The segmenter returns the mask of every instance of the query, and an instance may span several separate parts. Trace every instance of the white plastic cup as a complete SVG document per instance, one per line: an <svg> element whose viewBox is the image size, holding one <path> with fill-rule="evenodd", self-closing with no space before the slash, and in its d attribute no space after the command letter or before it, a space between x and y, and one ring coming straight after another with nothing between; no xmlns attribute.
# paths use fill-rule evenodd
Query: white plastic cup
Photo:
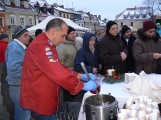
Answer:
<svg viewBox="0 0 161 120"><path fill-rule="evenodd" d="M145 111L139 111L138 114L138 119L141 120L145 120L145 115L146 117Z"/></svg>
<svg viewBox="0 0 161 120"><path fill-rule="evenodd" d="M137 111L135 110L131 110L130 113L130 117L134 117L133 118L137 117Z"/></svg>
<svg viewBox="0 0 161 120"><path fill-rule="evenodd" d="M157 113L152 113L150 114L149 115L149 119L152 120L158 120L158 118Z"/></svg>
<svg viewBox="0 0 161 120"><path fill-rule="evenodd" d="M132 104L134 105L131 105L131 110L138 110L138 106L136 104Z"/></svg>
<svg viewBox="0 0 161 120"><path fill-rule="evenodd" d="M124 113L118 113L117 117L118 119L119 120L126 120L127 118Z"/></svg>
<svg viewBox="0 0 161 120"><path fill-rule="evenodd" d="M153 108L149 107L147 108L146 109L146 114L151 114L152 113L152 109Z"/></svg>
<svg viewBox="0 0 161 120"><path fill-rule="evenodd" d="M151 105L153 109L158 109L158 103L156 102L152 102Z"/></svg>
<svg viewBox="0 0 161 120"><path fill-rule="evenodd" d="M145 104L141 103L140 105L139 103L139 110L141 111L145 111Z"/></svg>
<svg viewBox="0 0 161 120"><path fill-rule="evenodd" d="M161 112L157 109L154 109L153 108L152 113L156 113L157 117L159 117L160 113Z"/></svg>

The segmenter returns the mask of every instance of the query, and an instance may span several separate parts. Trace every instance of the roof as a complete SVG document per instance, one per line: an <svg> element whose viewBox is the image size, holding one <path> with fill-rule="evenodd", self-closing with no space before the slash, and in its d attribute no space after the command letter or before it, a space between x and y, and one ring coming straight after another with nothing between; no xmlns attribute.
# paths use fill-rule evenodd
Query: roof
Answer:
<svg viewBox="0 0 161 120"><path fill-rule="evenodd" d="M101 27L106 26L106 23L98 19L100 26L103 26Z"/></svg>
<svg viewBox="0 0 161 120"><path fill-rule="evenodd" d="M36 3L39 3L40 7L43 7L46 3L47 7L49 4L45 1L47 0L30 0L30 2L29 3L34 6Z"/></svg>
<svg viewBox="0 0 161 120"><path fill-rule="evenodd" d="M116 19L118 20L119 19L146 19L150 18L148 14L147 13L147 9L149 8L145 7L141 7L137 8L136 7L134 8L128 8L118 15L116 15Z"/></svg>
<svg viewBox="0 0 161 120"><path fill-rule="evenodd" d="M74 13L71 11L67 10L60 7L55 7L56 10L68 13Z"/></svg>
<svg viewBox="0 0 161 120"><path fill-rule="evenodd" d="M55 18L59 18L65 21L67 24L68 25L72 26L74 28L79 31L91 31L91 29L83 27L80 26L75 23L69 19L65 18L52 16L47 16L49 17L45 17L47 18L43 20L43 21L36 25L27 29L28 30L30 35L34 35L36 30L39 29L45 30L46 25L50 20Z"/></svg>

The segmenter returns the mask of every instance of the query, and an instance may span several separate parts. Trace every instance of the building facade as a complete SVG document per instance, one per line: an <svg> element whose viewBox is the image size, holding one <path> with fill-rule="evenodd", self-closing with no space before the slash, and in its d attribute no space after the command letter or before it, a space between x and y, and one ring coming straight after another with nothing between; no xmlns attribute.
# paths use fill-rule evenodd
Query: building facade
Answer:
<svg viewBox="0 0 161 120"><path fill-rule="evenodd" d="M5 9L5 16L6 20L5 18L6 31L10 38L11 41L13 33L13 32L15 28L15 27L20 26L27 28L32 26L35 25L35 22L37 13L29 3L28 0L2 0L4 11Z"/></svg>
<svg viewBox="0 0 161 120"><path fill-rule="evenodd" d="M3 33L7 33L6 28L6 21L5 23L6 19L5 14L5 9L2 7L4 6L2 2L0 2L0 34Z"/></svg>
<svg viewBox="0 0 161 120"><path fill-rule="evenodd" d="M117 15L116 16L116 20L115 20L117 23L120 31L120 29L121 29L123 25L131 26L136 29L142 28L143 22L149 19L150 19L150 18L147 13L147 7L136 7L134 8L126 8L126 10L125 10L119 14Z"/></svg>

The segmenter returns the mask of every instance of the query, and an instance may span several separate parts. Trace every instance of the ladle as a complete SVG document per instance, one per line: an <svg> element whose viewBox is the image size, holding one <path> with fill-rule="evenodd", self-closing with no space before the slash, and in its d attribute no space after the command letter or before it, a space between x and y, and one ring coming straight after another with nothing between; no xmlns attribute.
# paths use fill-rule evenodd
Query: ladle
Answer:
<svg viewBox="0 0 161 120"><path fill-rule="evenodd" d="M81 61L81 66L85 73L89 81L90 79L91 81L91 79L87 70L84 63L82 62ZM95 91L102 105L105 105L102 98L99 93L97 89Z"/></svg>

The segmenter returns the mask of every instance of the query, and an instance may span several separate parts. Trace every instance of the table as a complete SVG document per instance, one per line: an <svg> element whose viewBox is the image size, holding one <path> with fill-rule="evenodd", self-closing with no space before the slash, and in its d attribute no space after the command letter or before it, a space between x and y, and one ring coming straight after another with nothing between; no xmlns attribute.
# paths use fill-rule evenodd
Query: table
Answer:
<svg viewBox="0 0 161 120"><path fill-rule="evenodd" d="M134 95L130 94L129 90L128 90L124 87L125 83L124 82L118 83L110 84L103 82L101 85L100 95L101 94L107 94L111 93L111 95L115 97L118 102L119 109L120 108L122 108L123 107L125 103L128 98L133 96ZM86 98L92 95L96 95L94 94L93 94L89 91L87 92L86 92L83 98L82 104L80 110L78 120L86 120L85 113L84 111L83 113L83 108L84 102Z"/></svg>

